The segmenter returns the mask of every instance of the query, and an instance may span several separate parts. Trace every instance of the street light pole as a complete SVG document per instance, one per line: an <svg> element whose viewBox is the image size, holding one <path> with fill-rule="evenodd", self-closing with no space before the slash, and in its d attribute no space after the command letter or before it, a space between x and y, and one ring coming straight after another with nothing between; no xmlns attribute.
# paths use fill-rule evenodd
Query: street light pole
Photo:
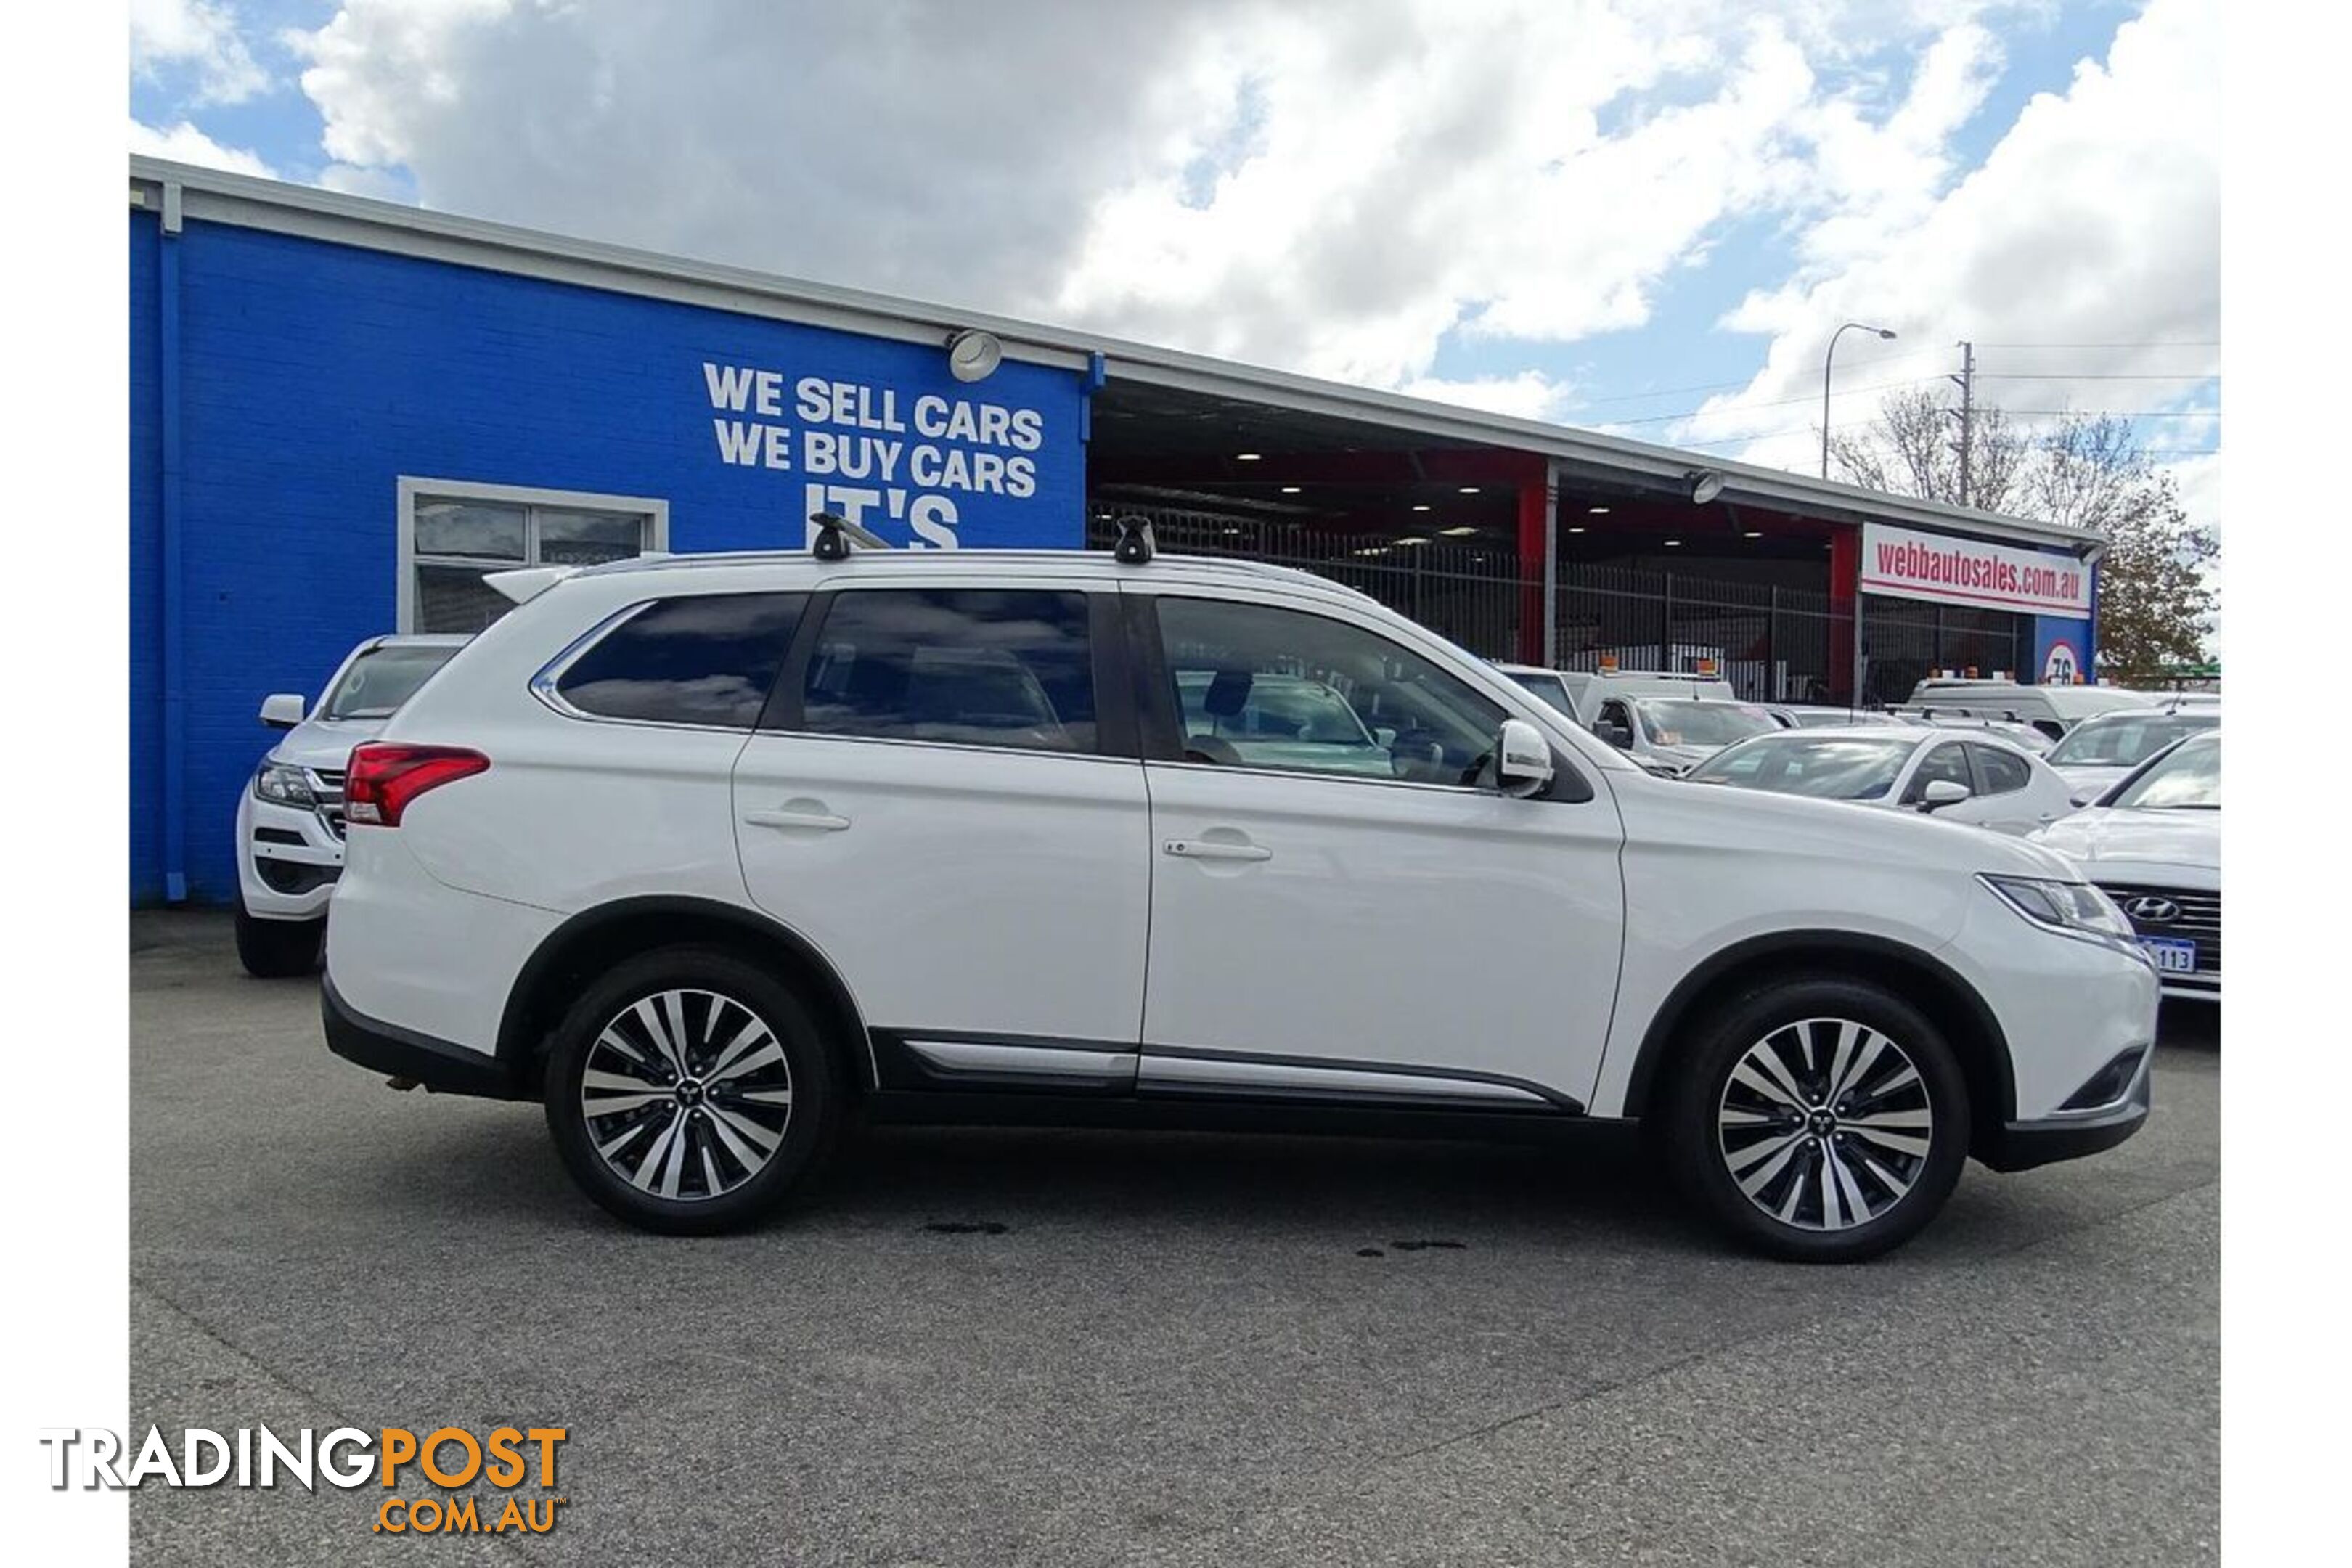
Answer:
<svg viewBox="0 0 2352 1568"><path fill-rule="evenodd" d="M1835 349L1839 339L1846 330L1862 330L1874 332L1882 340L1892 341L1897 336L1894 331L1854 321L1847 321L1839 327L1831 339L1824 362L1821 475L1823 479L1829 478L1831 379Z"/></svg>

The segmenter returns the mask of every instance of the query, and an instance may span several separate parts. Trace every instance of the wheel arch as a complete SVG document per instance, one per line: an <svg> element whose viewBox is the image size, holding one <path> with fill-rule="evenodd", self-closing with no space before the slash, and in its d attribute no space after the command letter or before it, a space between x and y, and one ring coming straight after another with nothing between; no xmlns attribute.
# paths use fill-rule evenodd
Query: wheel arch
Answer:
<svg viewBox="0 0 2352 1568"><path fill-rule="evenodd" d="M1972 1142L1988 1138L2015 1115L2015 1082L2005 1034L1983 996L1958 973L1927 952L1901 942L1868 934L1834 931L1797 931L1750 938L1724 948L1696 965L1671 991L1644 1034L1624 1092L1623 1116L1639 1121L1649 1110L1662 1074L1685 1046L1686 1027L1711 1009L1763 980L1801 972L1858 977L1886 987L1922 1009L1951 1042L1960 1060L1975 1110Z"/></svg>
<svg viewBox="0 0 2352 1568"><path fill-rule="evenodd" d="M581 976L630 955L665 946L693 944L721 947L775 969L820 1015L845 1087L857 1100L870 1084L866 1024L846 983L816 946L793 930L759 912L714 900L676 895L646 895L623 899L574 914L544 938L519 972L502 1013L497 1045L498 1058L530 1093L539 1092L550 1036L578 990Z"/></svg>

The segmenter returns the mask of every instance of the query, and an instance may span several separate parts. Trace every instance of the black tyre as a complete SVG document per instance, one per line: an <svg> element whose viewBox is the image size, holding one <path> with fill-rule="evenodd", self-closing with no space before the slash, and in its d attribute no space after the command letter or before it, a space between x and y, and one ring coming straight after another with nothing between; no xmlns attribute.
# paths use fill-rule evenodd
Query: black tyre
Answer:
<svg viewBox="0 0 2352 1568"><path fill-rule="evenodd" d="M324 920L299 921L261 920L250 914L240 900L235 911L236 943L239 961L247 973L259 978L283 978L308 975L318 966L325 925Z"/></svg>
<svg viewBox="0 0 2352 1568"><path fill-rule="evenodd" d="M582 994L558 1027L545 1069L545 1109L553 1139L572 1175L598 1205L642 1228L673 1234L709 1234L751 1224L803 1185L832 1142L841 1095L833 1061L813 1016L793 992L762 968L723 950L682 946L648 952L613 968Z"/></svg>
<svg viewBox="0 0 2352 1568"><path fill-rule="evenodd" d="M1887 990L1862 982L1825 976L1791 978L1749 991L1700 1022L1675 1068L1665 1103L1664 1152L1681 1186L1711 1217L1738 1238L1774 1256L1796 1261L1852 1262L1877 1256L1910 1238L1939 1211L1957 1183L1969 1142L1969 1108L1964 1079L1948 1042L1917 1009Z"/></svg>

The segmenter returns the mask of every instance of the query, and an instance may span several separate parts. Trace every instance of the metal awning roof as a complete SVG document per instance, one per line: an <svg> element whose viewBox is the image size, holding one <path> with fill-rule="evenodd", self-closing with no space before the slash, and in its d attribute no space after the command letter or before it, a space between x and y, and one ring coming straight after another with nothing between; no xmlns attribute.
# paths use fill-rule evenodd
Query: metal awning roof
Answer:
<svg viewBox="0 0 2352 1568"><path fill-rule="evenodd" d="M1531 453L1559 461L1569 478L1674 484L1700 470L1723 476L1723 499L1840 521L1882 521L2084 552L2105 543L2104 535L2008 515L1877 491L1643 441L1475 410L964 309L787 278L132 154L129 161L133 199L165 212L168 220L200 219L908 342L937 343L957 328L981 328L1002 339L1008 358L1083 370L1099 354L1108 377L1322 418L1378 425L1434 445L1478 446Z"/></svg>

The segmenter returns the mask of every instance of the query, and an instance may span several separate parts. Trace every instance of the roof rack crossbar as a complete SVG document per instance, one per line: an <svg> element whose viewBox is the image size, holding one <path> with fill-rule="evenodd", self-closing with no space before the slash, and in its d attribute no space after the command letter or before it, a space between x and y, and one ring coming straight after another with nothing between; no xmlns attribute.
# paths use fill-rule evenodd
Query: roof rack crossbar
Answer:
<svg viewBox="0 0 2352 1568"><path fill-rule="evenodd" d="M821 510L811 514L810 521L817 526L818 531L811 545L811 552L818 560L832 562L847 559L853 540L860 548L887 551L889 547L885 540L861 525L835 513Z"/></svg>
<svg viewBox="0 0 2352 1568"><path fill-rule="evenodd" d="M1113 551L1114 559L1125 566L1148 564L1157 554L1156 538L1150 519L1138 514L1125 514L1115 519L1118 536Z"/></svg>

